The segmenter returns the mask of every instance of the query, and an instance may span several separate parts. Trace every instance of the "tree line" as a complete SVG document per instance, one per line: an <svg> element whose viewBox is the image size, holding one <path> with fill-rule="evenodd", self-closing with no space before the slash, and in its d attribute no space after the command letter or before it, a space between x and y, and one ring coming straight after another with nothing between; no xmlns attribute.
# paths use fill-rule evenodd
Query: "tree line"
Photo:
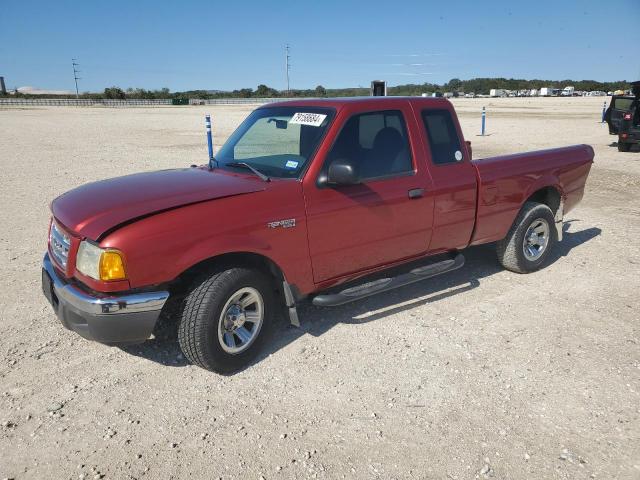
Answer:
<svg viewBox="0 0 640 480"><path fill-rule="evenodd" d="M292 89L288 91L275 89L264 84L259 84L256 89L244 88L230 91L204 90L194 90L178 92L172 92L167 88L155 90L149 90L142 88L131 88L125 89L115 86L106 88L100 93L85 92L80 95L81 98L98 99L183 99L188 98L205 99L227 98L330 97L361 96L369 95L369 89L364 87L331 89L319 85L313 89ZM632 87L626 80L613 82L600 82L593 80L547 80L535 79L531 80L507 78L475 78L467 80L454 78L441 85L433 83L413 84L407 84L387 87L388 95L397 96L418 96L423 93L446 92L460 92L480 94L488 94L491 89L522 90L539 89L543 87L558 88L562 89L566 86L574 86L577 91L604 91L627 90ZM75 95L56 95L55 98L75 98ZM35 95L17 93L21 97L40 97Z"/></svg>

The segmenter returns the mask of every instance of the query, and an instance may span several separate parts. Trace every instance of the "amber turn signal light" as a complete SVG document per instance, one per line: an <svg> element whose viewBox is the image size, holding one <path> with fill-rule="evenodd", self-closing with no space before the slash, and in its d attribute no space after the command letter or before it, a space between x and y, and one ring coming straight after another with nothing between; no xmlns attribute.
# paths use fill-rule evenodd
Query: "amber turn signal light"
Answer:
<svg viewBox="0 0 640 480"><path fill-rule="evenodd" d="M116 251L107 250L102 253L100 260L99 274L102 281L122 280L126 279L126 274L123 260L120 253Z"/></svg>

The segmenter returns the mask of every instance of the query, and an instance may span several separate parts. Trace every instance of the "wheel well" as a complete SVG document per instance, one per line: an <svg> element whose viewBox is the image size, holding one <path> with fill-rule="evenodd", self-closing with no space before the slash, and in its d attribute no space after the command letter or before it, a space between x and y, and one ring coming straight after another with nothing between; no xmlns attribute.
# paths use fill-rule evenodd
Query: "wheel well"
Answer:
<svg viewBox="0 0 640 480"><path fill-rule="evenodd" d="M170 289L172 293L180 295L186 294L196 278L208 272L221 269L236 267L247 267L256 269L268 275L274 279L274 287L279 290L284 276L280 268L273 261L266 257L258 254L247 252L236 252L221 255L204 260L194 265L179 275L171 284Z"/></svg>
<svg viewBox="0 0 640 480"><path fill-rule="evenodd" d="M536 191L525 201L530 202L535 202L547 205L552 211L555 215L561 203L561 194L555 187L549 186Z"/></svg>
<svg viewBox="0 0 640 480"><path fill-rule="evenodd" d="M194 265L182 273L167 285L170 292L170 297L163 307L163 311L154 329L154 334L158 337L164 337L175 338L177 334L177 327L184 298L189 292L197 278L210 272L217 270L238 267L247 267L257 269L264 273L273 279L274 292L284 300L283 282L284 276L281 270L273 261L261 255L248 252L235 252L221 255L204 260Z"/></svg>

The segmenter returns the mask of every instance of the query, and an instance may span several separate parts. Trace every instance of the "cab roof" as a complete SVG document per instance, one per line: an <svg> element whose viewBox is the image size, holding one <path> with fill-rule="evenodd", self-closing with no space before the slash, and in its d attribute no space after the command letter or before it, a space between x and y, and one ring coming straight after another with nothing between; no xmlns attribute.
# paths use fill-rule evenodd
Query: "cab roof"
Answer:
<svg viewBox="0 0 640 480"><path fill-rule="evenodd" d="M369 97L347 97L325 98L314 98L279 101L263 105L259 108L266 108L274 106L309 107L324 107L333 108L339 110L345 107L369 109L370 108L387 108L408 103L423 108L427 107L438 108L448 108L451 104L446 98L422 97L400 96L371 96Z"/></svg>

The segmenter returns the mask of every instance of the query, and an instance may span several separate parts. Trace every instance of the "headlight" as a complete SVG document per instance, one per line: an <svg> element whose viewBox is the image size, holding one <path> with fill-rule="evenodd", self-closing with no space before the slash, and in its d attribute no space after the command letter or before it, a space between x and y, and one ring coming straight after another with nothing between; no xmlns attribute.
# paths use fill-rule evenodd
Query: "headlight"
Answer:
<svg viewBox="0 0 640 480"><path fill-rule="evenodd" d="M82 241L79 247L76 259L76 266L77 270L86 275L97 280L105 281L120 280L126 279L124 264L121 253L115 250L107 249L103 249L87 241Z"/></svg>

